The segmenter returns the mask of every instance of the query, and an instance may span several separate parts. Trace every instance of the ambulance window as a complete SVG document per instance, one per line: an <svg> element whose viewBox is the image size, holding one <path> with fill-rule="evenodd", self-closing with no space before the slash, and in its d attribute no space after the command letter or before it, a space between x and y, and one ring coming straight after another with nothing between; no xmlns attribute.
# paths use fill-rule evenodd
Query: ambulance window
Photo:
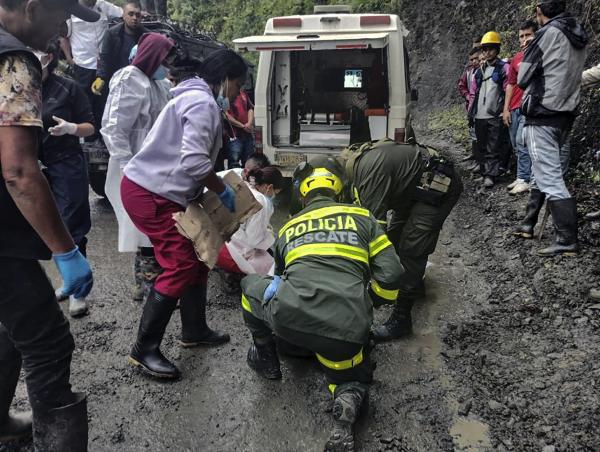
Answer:
<svg viewBox="0 0 600 452"><path fill-rule="evenodd" d="M411 92L410 68L410 60L408 51L405 45L403 45L404 59L404 66L405 76L407 87L407 92Z"/></svg>

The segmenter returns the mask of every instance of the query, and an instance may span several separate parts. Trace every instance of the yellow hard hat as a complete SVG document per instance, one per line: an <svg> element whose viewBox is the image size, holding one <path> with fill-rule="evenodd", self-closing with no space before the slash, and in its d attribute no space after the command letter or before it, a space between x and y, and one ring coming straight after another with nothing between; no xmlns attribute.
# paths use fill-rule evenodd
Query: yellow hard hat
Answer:
<svg viewBox="0 0 600 452"><path fill-rule="evenodd" d="M501 35L497 32L493 31L490 31L483 35L480 45L500 45L501 43Z"/></svg>
<svg viewBox="0 0 600 452"><path fill-rule="evenodd" d="M343 188L343 184L341 178L336 175L326 168L315 168L310 175L302 180L299 189L302 196L305 197L310 191L321 188L332 190L336 195L340 194Z"/></svg>
<svg viewBox="0 0 600 452"><path fill-rule="evenodd" d="M339 162L334 158L330 156L317 156L307 163L301 163L296 169L294 173L294 180L302 197L306 197L311 191L318 189L326 189L332 191L335 195L339 195L343 191L344 185L343 176L344 178L344 171Z"/></svg>

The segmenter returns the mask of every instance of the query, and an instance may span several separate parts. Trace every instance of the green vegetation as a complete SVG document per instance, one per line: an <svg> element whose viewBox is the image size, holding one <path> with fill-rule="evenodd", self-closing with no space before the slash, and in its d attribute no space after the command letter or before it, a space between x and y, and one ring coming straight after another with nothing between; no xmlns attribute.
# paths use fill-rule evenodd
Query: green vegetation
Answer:
<svg viewBox="0 0 600 452"><path fill-rule="evenodd" d="M446 134L454 141L467 147L470 143L469 131L466 111L463 105L456 105L448 109L431 113L428 118L428 131L437 134Z"/></svg>
<svg viewBox="0 0 600 452"><path fill-rule="evenodd" d="M271 17L307 14L312 13L315 4L328 3L350 4L355 12L385 12L394 13L401 10L403 0L351 0L335 2L328 2L309 0L263 0L259 1L247 0L169 0L169 10L171 18L176 21L191 25L208 34L226 43L230 44L233 39L250 35L263 33L266 20Z"/></svg>

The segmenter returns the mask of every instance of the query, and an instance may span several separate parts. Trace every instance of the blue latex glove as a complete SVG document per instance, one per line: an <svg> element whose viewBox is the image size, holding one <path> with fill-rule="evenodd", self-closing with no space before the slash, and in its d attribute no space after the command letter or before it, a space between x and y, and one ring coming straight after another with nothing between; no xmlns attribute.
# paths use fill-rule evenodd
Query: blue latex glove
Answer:
<svg viewBox="0 0 600 452"><path fill-rule="evenodd" d="M65 295L73 295L77 298L85 298L89 293L93 285L93 277L91 269L87 260L80 252L77 246L71 251L66 253L53 255L54 261L61 275L63 281L63 285L61 292Z"/></svg>
<svg viewBox="0 0 600 452"><path fill-rule="evenodd" d="M235 212L235 193L233 189L229 185L225 184L225 189L222 193L218 194L219 197L223 205L231 212Z"/></svg>
<svg viewBox="0 0 600 452"><path fill-rule="evenodd" d="M266 302L270 301L273 298L277 291L281 282L281 278L278 276L274 276L273 279L269 285L265 290L263 297L263 301Z"/></svg>

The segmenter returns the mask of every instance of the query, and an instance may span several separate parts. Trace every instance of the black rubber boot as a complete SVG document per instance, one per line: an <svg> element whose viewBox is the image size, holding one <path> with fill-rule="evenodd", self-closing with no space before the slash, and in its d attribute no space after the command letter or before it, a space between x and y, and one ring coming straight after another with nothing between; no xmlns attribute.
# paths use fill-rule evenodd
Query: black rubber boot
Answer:
<svg viewBox="0 0 600 452"><path fill-rule="evenodd" d="M412 319L411 312L413 303L406 300L399 300L394 307L392 313L388 319L383 325L376 327L372 330L372 337L375 343L378 343L406 337L412 334Z"/></svg>
<svg viewBox="0 0 600 452"><path fill-rule="evenodd" d="M197 285L189 288L185 295L180 300L180 313L182 328L182 336L179 344L184 348L188 348L205 345L211 346L220 345L229 342L230 338L229 334L224 333L210 329L206 323L206 315L207 287L204 285Z"/></svg>
<svg viewBox="0 0 600 452"><path fill-rule="evenodd" d="M249 348L247 356L247 364L260 375L267 379L275 380L283 378L282 377L279 358L277 354L276 345L273 338L254 340L254 344Z"/></svg>
<svg viewBox="0 0 600 452"><path fill-rule="evenodd" d="M32 433L32 414L30 411L21 413L10 413L10 408L16 388L21 368L21 356L8 338L8 333L4 327L0 324L0 443L5 443L30 437Z"/></svg>
<svg viewBox="0 0 600 452"><path fill-rule="evenodd" d="M548 201L548 206L552 215L555 231L555 242L552 246L536 251L539 256L549 257L562 254L572 256L577 254L579 250L578 241L578 228L576 202L574 198Z"/></svg>
<svg viewBox="0 0 600 452"><path fill-rule="evenodd" d="M137 340L131 351L129 359L130 364L136 366L144 373L153 377L164 379L175 379L180 376L180 372L178 368L165 357L160 350L160 345L167 327L178 300L163 295L152 289L148 297L144 307L138 331Z"/></svg>
<svg viewBox="0 0 600 452"><path fill-rule="evenodd" d="M526 214L521 224L514 230L513 234L520 237L527 239L533 238L535 225L537 224L539 214L543 206L545 199L545 194L537 189L531 189L530 196L526 208Z"/></svg>
<svg viewBox="0 0 600 452"><path fill-rule="evenodd" d="M347 391L335 395L333 406L333 412L334 426L330 437L325 446L325 452L351 452L355 450L354 443L354 426L359 416L360 410L363 403L363 397L357 391Z"/></svg>
<svg viewBox="0 0 600 452"><path fill-rule="evenodd" d="M45 410L36 410L34 417L34 448L36 452L56 451L65 452L86 452L88 443L88 433L87 402L84 393L76 393L74 402L63 407Z"/></svg>

